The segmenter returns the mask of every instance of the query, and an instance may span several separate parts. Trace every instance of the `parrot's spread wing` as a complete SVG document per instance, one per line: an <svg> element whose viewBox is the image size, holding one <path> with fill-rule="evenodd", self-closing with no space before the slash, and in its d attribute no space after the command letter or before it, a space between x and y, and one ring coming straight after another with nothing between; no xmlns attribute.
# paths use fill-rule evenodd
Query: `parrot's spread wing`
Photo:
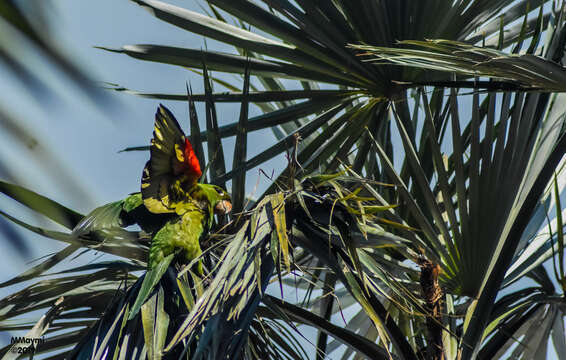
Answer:
<svg viewBox="0 0 566 360"><path fill-rule="evenodd" d="M131 195L123 200L107 204L99 207L95 209L83 218L74 228L72 234L77 237L92 233L99 231L106 232L112 231L122 235L130 237L128 232L122 228L134 224L135 220L128 214L143 204L140 193Z"/></svg>
<svg viewBox="0 0 566 360"><path fill-rule="evenodd" d="M110 203L99 207L95 209L87 215L77 224L73 230L72 235L76 237L84 236L89 234L98 233L116 238L125 237L131 240L137 240L137 232L131 232L122 228L135 224L140 226L142 230L149 234L153 233L160 229L174 214L156 214L149 211L144 205L141 193L135 193L122 200Z"/></svg>
<svg viewBox="0 0 566 360"><path fill-rule="evenodd" d="M186 199L186 191L196 184L202 173L198 159L189 141L185 136L177 121L169 110L160 104L156 114L153 137L150 149L151 157L144 169L142 180L141 190L144 203L148 210L154 213L166 213L175 212L176 203Z"/></svg>

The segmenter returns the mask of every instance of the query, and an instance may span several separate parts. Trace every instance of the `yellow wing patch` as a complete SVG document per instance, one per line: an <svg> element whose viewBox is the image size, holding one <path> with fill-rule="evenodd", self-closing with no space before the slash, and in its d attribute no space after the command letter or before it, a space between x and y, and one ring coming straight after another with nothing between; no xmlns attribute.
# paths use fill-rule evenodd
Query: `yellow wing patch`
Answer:
<svg viewBox="0 0 566 360"><path fill-rule="evenodd" d="M176 143L175 146L175 150L176 158L180 163L184 163L185 161L184 153L184 149L180 144Z"/></svg>

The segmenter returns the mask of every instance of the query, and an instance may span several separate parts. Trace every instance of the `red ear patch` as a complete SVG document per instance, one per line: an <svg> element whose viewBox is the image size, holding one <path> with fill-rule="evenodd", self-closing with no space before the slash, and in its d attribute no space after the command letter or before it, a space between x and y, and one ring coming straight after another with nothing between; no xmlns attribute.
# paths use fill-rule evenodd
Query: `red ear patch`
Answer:
<svg viewBox="0 0 566 360"><path fill-rule="evenodd" d="M188 138L185 138L185 142L184 155L186 164L188 167L187 171L189 175L196 177L195 181L198 181L202 174L199 161Z"/></svg>

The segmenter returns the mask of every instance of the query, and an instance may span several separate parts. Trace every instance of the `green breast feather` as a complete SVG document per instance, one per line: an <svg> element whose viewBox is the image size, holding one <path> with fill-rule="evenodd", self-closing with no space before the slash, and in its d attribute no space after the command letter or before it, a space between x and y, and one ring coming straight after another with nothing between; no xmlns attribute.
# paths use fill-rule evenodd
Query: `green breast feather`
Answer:
<svg viewBox="0 0 566 360"><path fill-rule="evenodd" d="M148 269L152 269L166 257L174 252L176 248L182 249L184 257L188 262L200 256L201 250L199 240L205 234L205 230L208 220L205 212L189 201L183 207L185 211L182 215L169 220L153 237L149 255ZM200 274L203 272L200 260L196 271Z"/></svg>

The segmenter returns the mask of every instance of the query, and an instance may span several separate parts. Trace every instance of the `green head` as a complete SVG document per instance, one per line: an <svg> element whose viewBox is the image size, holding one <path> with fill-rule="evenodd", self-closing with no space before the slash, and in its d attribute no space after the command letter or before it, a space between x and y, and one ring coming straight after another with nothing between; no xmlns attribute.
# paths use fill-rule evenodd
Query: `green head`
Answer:
<svg viewBox="0 0 566 360"><path fill-rule="evenodd" d="M191 191L191 197L198 202L199 202L207 207L211 217L215 214L222 215L229 213L232 210L231 199L228 193L223 189L220 186L208 184L203 184L197 183Z"/></svg>

